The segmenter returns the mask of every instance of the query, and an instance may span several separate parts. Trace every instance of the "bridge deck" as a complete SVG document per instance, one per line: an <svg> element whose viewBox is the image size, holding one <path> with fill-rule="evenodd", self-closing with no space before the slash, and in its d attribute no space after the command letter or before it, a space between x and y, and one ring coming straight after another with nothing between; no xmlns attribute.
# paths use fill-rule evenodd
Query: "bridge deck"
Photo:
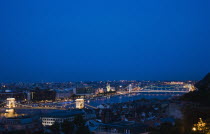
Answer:
<svg viewBox="0 0 210 134"><path fill-rule="evenodd" d="M162 90L147 90L149 91L145 90L140 90L142 91L130 91L133 92L149 92L147 93L154 92L162 92L160 93L165 92L178 93L186 93L190 91L176 91Z"/></svg>

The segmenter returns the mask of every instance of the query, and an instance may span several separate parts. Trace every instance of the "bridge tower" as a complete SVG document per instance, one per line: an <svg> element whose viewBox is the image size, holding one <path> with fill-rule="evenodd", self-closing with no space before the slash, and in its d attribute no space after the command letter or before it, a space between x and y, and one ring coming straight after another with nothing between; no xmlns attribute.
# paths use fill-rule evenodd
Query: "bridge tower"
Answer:
<svg viewBox="0 0 210 134"><path fill-rule="evenodd" d="M14 111L14 109L12 108L16 107L15 102L15 98L7 98L6 103L6 112L11 113L15 112Z"/></svg>
<svg viewBox="0 0 210 134"><path fill-rule="evenodd" d="M84 99L76 99L76 108L81 109L85 108L84 107Z"/></svg>
<svg viewBox="0 0 210 134"><path fill-rule="evenodd" d="M132 85L130 83L129 85L129 93L131 93L132 89Z"/></svg>
<svg viewBox="0 0 210 134"><path fill-rule="evenodd" d="M6 103L7 101L6 106L8 108L14 108L15 106L15 98L7 98Z"/></svg>

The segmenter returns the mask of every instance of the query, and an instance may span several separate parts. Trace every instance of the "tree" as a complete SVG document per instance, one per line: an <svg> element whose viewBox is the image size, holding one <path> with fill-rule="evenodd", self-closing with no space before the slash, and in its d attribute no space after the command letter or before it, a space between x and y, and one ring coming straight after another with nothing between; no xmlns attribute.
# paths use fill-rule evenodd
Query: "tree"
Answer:
<svg viewBox="0 0 210 134"><path fill-rule="evenodd" d="M86 125L85 124L85 120L84 120L82 115L80 113L78 116L77 114L74 118L74 122L73 120L74 124L78 127Z"/></svg>
<svg viewBox="0 0 210 134"><path fill-rule="evenodd" d="M77 128L76 134L91 134L91 133L88 127L86 126L85 125L85 120L84 120L82 115L81 114L76 116L75 115L74 122L73 120L74 124L78 127Z"/></svg>
<svg viewBox="0 0 210 134"><path fill-rule="evenodd" d="M72 134L74 129L74 123L67 120L65 120L61 125L62 130L64 133L65 134Z"/></svg>
<svg viewBox="0 0 210 134"><path fill-rule="evenodd" d="M60 130L60 123L56 122L54 122L54 123L51 127L50 125L50 130L56 134L58 134Z"/></svg>
<svg viewBox="0 0 210 134"><path fill-rule="evenodd" d="M91 134L91 133L88 127L86 126L82 126L78 127L78 128L76 132L76 134Z"/></svg>
<svg viewBox="0 0 210 134"><path fill-rule="evenodd" d="M15 130L17 131L13 131L6 133L9 134L26 134L26 130Z"/></svg>

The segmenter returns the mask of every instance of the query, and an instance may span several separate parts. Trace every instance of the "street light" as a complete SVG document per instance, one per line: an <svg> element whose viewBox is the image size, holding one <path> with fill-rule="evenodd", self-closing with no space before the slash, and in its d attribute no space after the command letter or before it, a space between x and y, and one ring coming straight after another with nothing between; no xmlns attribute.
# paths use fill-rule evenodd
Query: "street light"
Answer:
<svg viewBox="0 0 210 134"><path fill-rule="evenodd" d="M195 131L196 131L196 127L193 127L192 130Z"/></svg>

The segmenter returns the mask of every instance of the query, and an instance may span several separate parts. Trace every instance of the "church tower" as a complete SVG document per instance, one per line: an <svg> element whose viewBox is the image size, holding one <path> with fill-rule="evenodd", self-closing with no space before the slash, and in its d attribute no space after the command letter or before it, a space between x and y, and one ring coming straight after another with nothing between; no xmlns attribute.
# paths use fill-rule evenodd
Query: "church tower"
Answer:
<svg viewBox="0 0 210 134"><path fill-rule="evenodd" d="M111 90L110 84L107 83L106 89L107 87L107 92L110 92Z"/></svg>

